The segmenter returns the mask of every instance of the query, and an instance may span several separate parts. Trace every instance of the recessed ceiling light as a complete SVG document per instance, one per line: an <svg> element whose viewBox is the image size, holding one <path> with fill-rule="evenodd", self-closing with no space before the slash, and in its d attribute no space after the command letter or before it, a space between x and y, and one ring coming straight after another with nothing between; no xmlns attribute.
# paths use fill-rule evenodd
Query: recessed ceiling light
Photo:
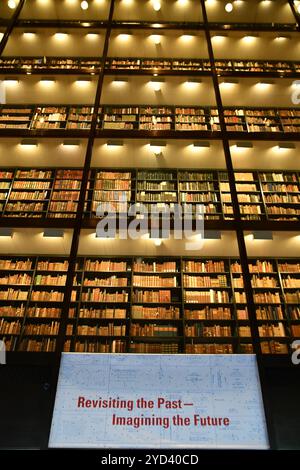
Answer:
<svg viewBox="0 0 300 470"><path fill-rule="evenodd" d="M7 4L10 9L15 9L17 5L16 6L16 1L14 0L8 0Z"/></svg>
<svg viewBox="0 0 300 470"><path fill-rule="evenodd" d="M161 8L161 4L160 0L152 0L152 6L155 11L159 11Z"/></svg>
<svg viewBox="0 0 300 470"><path fill-rule="evenodd" d="M81 1L81 9L83 10L87 10L89 8L89 4L88 1L84 0L85 1Z"/></svg>
<svg viewBox="0 0 300 470"><path fill-rule="evenodd" d="M226 3L225 7L225 11L229 13L233 11L233 6L232 2L227 2L229 3Z"/></svg>

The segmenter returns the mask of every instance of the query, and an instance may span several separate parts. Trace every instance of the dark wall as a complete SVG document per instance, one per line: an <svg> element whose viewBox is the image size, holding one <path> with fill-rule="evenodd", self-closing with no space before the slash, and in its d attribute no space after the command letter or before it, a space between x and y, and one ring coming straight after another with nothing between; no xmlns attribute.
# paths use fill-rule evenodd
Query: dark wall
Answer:
<svg viewBox="0 0 300 470"><path fill-rule="evenodd" d="M47 438L47 422L50 399L50 391L49 384L51 380L51 368L43 366L13 365L0 365L0 448L41 448Z"/></svg>
<svg viewBox="0 0 300 470"><path fill-rule="evenodd" d="M274 427L275 431L275 438L278 449L300 449L300 365L287 368L267 368L265 373L266 385L266 391Z"/></svg>

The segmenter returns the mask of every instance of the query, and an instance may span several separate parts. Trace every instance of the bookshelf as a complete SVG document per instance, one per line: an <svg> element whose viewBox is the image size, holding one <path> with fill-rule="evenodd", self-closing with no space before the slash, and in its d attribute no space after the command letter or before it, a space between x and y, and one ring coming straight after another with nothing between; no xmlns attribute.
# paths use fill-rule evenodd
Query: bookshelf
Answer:
<svg viewBox="0 0 300 470"><path fill-rule="evenodd" d="M75 218L82 176L82 170L72 169L54 169L36 168L32 169L26 168L19 168L15 169L4 169L0 171L0 205L2 213L2 217L9 218Z"/></svg>
<svg viewBox="0 0 300 470"><path fill-rule="evenodd" d="M49 206L48 217L53 218L75 218L76 216L82 177L82 170L60 169L56 171L56 176L54 182L53 189Z"/></svg>
<svg viewBox="0 0 300 470"><path fill-rule="evenodd" d="M29 129L33 118L34 107L30 106L16 106L18 105L10 106L4 105L0 107L0 129Z"/></svg>
<svg viewBox="0 0 300 470"><path fill-rule="evenodd" d="M283 294L276 262L277 260L263 259L249 261L249 268L251 275L251 282L253 291L261 348L262 354L288 354L288 326L286 322L286 318Z"/></svg>
<svg viewBox="0 0 300 470"><path fill-rule="evenodd" d="M134 176L131 171L112 171L96 169L90 172L89 188L87 195L86 206L87 212L91 217L95 217L98 209L98 214L108 211L112 208L118 213L127 212L127 204L134 201Z"/></svg>
<svg viewBox="0 0 300 470"><path fill-rule="evenodd" d="M180 261L166 258L158 259L153 259L149 258L145 259L138 258L133 260L132 273L132 304L130 328L130 352L155 352L159 351L163 353L181 352L181 346L183 333L182 328L181 305Z"/></svg>
<svg viewBox="0 0 300 470"><path fill-rule="evenodd" d="M267 216L269 220L275 220L279 221L282 220L299 221L300 213L300 182L299 173L290 171L290 172L271 171L269 172L259 172L258 175L262 191Z"/></svg>
<svg viewBox="0 0 300 470"><path fill-rule="evenodd" d="M183 205L190 204L193 210L193 214L195 214L196 208L196 204L202 204L205 210L204 217L207 220L219 220L223 218L220 195L218 176L218 172L209 171L205 172L187 170L178 172L179 200Z"/></svg>
<svg viewBox="0 0 300 470"><path fill-rule="evenodd" d="M300 129L300 110L298 109L291 110L289 109L280 109L278 113L279 113L279 116L283 130L286 132L298 133Z"/></svg>
<svg viewBox="0 0 300 470"><path fill-rule="evenodd" d="M9 195L13 178L14 172L14 171L9 169L5 170L0 170L0 209L1 213L3 212L5 204Z"/></svg>
<svg viewBox="0 0 300 470"><path fill-rule="evenodd" d="M299 221L300 209L299 203L300 199L299 173L296 171L256 171L237 171L234 173L237 193L242 220L268 220L279 221L284 220L291 221ZM228 176L227 172L219 172L221 197L223 208L225 218L230 218L233 211Z"/></svg>
<svg viewBox="0 0 300 470"><path fill-rule="evenodd" d="M291 75L295 75L299 74L300 70L300 62L295 62L283 60L268 60L264 61L260 60L252 60L230 59L222 59L224 60L217 59L215 62L216 68L218 73L226 75L230 75L231 72L236 75L251 74L255 75L268 74L272 75L275 74L280 76Z"/></svg>
<svg viewBox="0 0 300 470"><path fill-rule="evenodd" d="M92 74L99 73L100 69L101 63L98 57L53 57L48 56L38 57L23 57L7 56L0 58L0 70L3 72L22 73L26 74L31 73L50 72L61 73L59 72L65 73L70 72L77 73Z"/></svg>
<svg viewBox="0 0 300 470"><path fill-rule="evenodd" d="M224 114L226 126L226 130L230 132L265 133L270 132L286 132L288 128L283 128L280 117L281 110L272 109L242 108L238 109L234 108L224 108ZM289 130L288 132L295 132Z"/></svg>
<svg viewBox="0 0 300 470"><path fill-rule="evenodd" d="M46 217L48 205L50 199L52 182L54 177L54 170L32 169L17 169L9 172L11 176L11 187L7 195L6 203L3 208L3 217L28 217L39 218Z"/></svg>
<svg viewBox="0 0 300 470"><path fill-rule="evenodd" d="M70 107L66 126L67 129L82 129L86 130L91 128L92 114L93 116L94 109L93 107L85 106L81 107Z"/></svg>
<svg viewBox="0 0 300 470"><path fill-rule="evenodd" d="M220 353L224 354L237 352L242 353L252 352L252 343L241 270L238 260L220 259L207 260L197 259L183 259L183 276L185 331L186 353Z"/></svg>
<svg viewBox="0 0 300 470"><path fill-rule="evenodd" d="M64 296L64 291L68 266L68 260L61 257L38 257L26 256L10 257L1 255L0 264L0 338L5 340L7 350L23 352L54 352L55 348Z"/></svg>
<svg viewBox="0 0 300 470"><path fill-rule="evenodd" d="M299 306L300 302L300 269L299 260L295 259L287 260L283 260L279 259L277 262L279 277L282 288L282 292L285 305L285 309L286 321L290 334L292 340L300 338L300 310Z"/></svg>
<svg viewBox="0 0 300 470"><path fill-rule="evenodd" d="M251 353L253 349L249 315L240 260L233 258L139 257L89 257L77 257L65 341L65 351L90 352L149 352L223 353ZM0 338L5 340L8 350L16 352L54 352L63 305L68 263L66 257L28 256L0 256ZM300 315L299 304L300 288L299 259L249 258L249 267L262 354L288 354L289 346L294 339L300 338Z"/></svg>
<svg viewBox="0 0 300 470"><path fill-rule="evenodd" d="M213 119L213 115L215 110L207 108L175 107L175 130L189 130L200 131L219 130L218 121L218 115L214 116L215 119Z"/></svg>
<svg viewBox="0 0 300 470"><path fill-rule="evenodd" d="M174 114L173 107L169 106L165 106L155 107L149 105L147 106L143 106L139 108L139 129L142 130L152 131L157 130L162 130L166 131L170 130L174 128L174 120L173 118Z"/></svg>
<svg viewBox="0 0 300 470"><path fill-rule="evenodd" d="M136 106L119 107L103 106L103 113L100 109L99 122L99 128L117 130L132 130L138 128L138 118L139 108Z"/></svg>
<svg viewBox="0 0 300 470"><path fill-rule="evenodd" d="M31 128L34 129L63 129L66 127L67 117L67 106L47 106L45 107L35 107L34 114L32 119Z"/></svg>
<svg viewBox="0 0 300 470"><path fill-rule="evenodd" d="M0 69L2 72L17 73L36 73L45 72L95 74L100 72L101 68L101 60L97 57L59 57L61 58L47 56L41 57L21 57L8 56L0 58ZM128 71L134 70L136 72L142 71L159 72L198 72L211 73L210 61L204 58L200 59L166 58L140 57L141 58L125 57L107 57L105 65L105 69L106 73L117 71L119 70ZM300 61L274 60L247 60L235 58L236 59L218 59L215 61L217 72L222 75L230 75L230 73L236 75L260 75L265 74L279 76L297 76L300 72Z"/></svg>
<svg viewBox="0 0 300 470"><path fill-rule="evenodd" d="M144 105L130 105L118 106L106 104L99 109L97 125L98 131L137 131L197 131L207 133L220 132L220 127L218 111L215 107L195 107L164 105L160 106ZM4 106L0 107L0 129L5 129L54 130L89 130L94 108L88 105L69 105L60 106L34 105L26 106L16 105L12 107ZM300 125L300 111L296 108L281 109L275 108L231 108L225 107L224 114L227 132L231 133L286 134L298 134Z"/></svg>
<svg viewBox="0 0 300 470"><path fill-rule="evenodd" d="M138 207L143 205L149 212L166 208L171 209L179 202L184 206L189 205L195 218L197 205L204 205L204 220L233 220L233 209L227 172L219 170L164 169L133 168L113 171L93 168L90 172L85 204L85 218L96 218L98 209L100 214L111 206L119 212L127 212L127 204L136 203ZM58 169L44 168L1 168L0 173L0 210L3 218L75 218L82 178L82 170L71 168ZM255 221L265 220L298 222L300 217L300 174L296 171L261 170L245 171L235 171L236 187L242 220Z"/></svg>
<svg viewBox="0 0 300 470"><path fill-rule="evenodd" d="M73 350L77 352L125 352L128 340L130 309L131 275L130 266L127 259L116 259L88 257L77 259L71 306L69 313L69 324L73 326L72 332L67 338L68 343L64 350Z"/></svg>
<svg viewBox="0 0 300 470"><path fill-rule="evenodd" d="M170 210L178 201L177 175L176 171L168 170L137 170L136 193L136 203L138 208L141 205L147 208L148 212L162 209L168 207Z"/></svg>

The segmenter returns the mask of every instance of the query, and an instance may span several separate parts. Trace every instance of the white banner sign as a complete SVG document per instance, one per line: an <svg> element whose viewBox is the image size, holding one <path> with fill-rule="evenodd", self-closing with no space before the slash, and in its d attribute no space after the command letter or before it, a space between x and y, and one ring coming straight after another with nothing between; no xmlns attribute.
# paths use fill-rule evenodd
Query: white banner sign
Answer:
<svg viewBox="0 0 300 470"><path fill-rule="evenodd" d="M269 448L260 385L255 355L164 355L122 354L77 354L68 353L63 355L60 372L50 439L49 447L106 448L235 448L264 449Z"/></svg>

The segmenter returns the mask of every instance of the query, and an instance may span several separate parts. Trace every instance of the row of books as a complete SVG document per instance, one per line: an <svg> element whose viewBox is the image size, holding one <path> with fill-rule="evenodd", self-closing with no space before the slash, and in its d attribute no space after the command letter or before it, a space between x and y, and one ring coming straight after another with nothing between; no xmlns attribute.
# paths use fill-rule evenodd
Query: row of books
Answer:
<svg viewBox="0 0 300 470"><path fill-rule="evenodd" d="M98 128L124 130L128 129L153 130L189 130L220 131L219 120L216 108L202 107L184 107L168 106L154 107L149 105L145 106L113 107L106 105L99 110L98 123ZM0 111L0 128L49 129L90 129L91 119L94 109L88 106L76 107L67 104L66 106L51 106L13 107L1 106ZM249 132L298 132L300 124L300 112L296 109L273 109L265 108L253 109L247 108L231 110L225 108L224 113L228 131Z"/></svg>
<svg viewBox="0 0 300 470"><path fill-rule="evenodd" d="M230 326L220 325L214 325L210 326L204 325L201 323L197 323L193 325L186 325L185 328L185 335L189 337L231 337L232 335L231 328Z"/></svg>
<svg viewBox="0 0 300 470"><path fill-rule="evenodd" d="M99 320L108 319L126 320L130 316L132 320L179 320L181 316L179 307L146 307L139 305L132 305L130 314L126 309L114 309L110 308L100 309L94 309L80 308L78 316L78 320L85 319ZM20 331L15 331L15 328L19 328L21 324L19 320L26 316L26 321L32 319L51 320L60 318L61 313L61 309L53 308L43 308L37 307L25 309L24 304L20 309L10 306L0 306L0 327L1 334L16 334ZM220 307L216 308L204 307L204 308L191 310L185 309L182 317L186 322L222 320L229 320L234 321L235 315L233 311L227 307ZM295 321L300 320L300 310L298 306L287 310L285 317L281 306L269 306L256 308L256 318L261 321L266 320L274 322L288 319L292 329ZM236 320L248 320L248 315L247 310L236 309ZM77 315L74 310L74 315L68 317L75 319ZM6 321L9 319L18 319L17 321ZM58 325L58 322L52 322L53 325Z"/></svg>
<svg viewBox="0 0 300 470"><path fill-rule="evenodd" d="M126 326L124 325L116 325L113 323L108 323L110 324L99 326L101 325L94 325L96 326L88 325L78 325L77 330L77 335L85 336L89 335L94 336L125 336L126 334Z"/></svg>
<svg viewBox="0 0 300 470"><path fill-rule="evenodd" d="M87 286L116 287L126 287L128 284L128 278L114 276L110 276L110 277L101 278L95 277L97 278L84 278L83 282L83 286Z"/></svg>
<svg viewBox="0 0 300 470"><path fill-rule="evenodd" d="M157 325L152 323L150 324L141 325L137 323L133 323L131 326L130 333L131 336L147 336L151 337L153 336L164 337L177 336L178 334L178 327L177 327L173 325Z"/></svg>
<svg viewBox="0 0 300 470"><path fill-rule="evenodd" d="M233 209L227 172L193 172L189 177L189 181L183 182L183 178L188 177L186 172L179 171L169 174L151 170L142 172L146 182L148 177L157 179L155 185L161 185L160 191L149 189L135 194L134 183L134 172L112 172L95 170L95 176L91 177L87 197L87 203L91 204L90 208L85 211L95 218L98 207L105 209L105 205L109 203L119 211L127 211L126 202L147 201L146 205L148 210L165 206L172 208L173 202L204 203L206 218L211 214L217 214L217 218L233 216ZM77 208L82 172L78 170L65 169L56 171L56 177L52 171L53 180L38 180L38 175L45 176L44 170L17 170L12 180L6 179L8 171L2 171L0 175L0 183L7 185L5 189L0 189L0 198L2 202L3 217L67 217L74 218ZM300 178L297 172L242 172L235 172L236 185L242 218L260 218L264 216L280 219L286 217L297 220L300 212ZM289 185L276 183L276 194L265 181L271 181L275 178L283 181L294 180ZM176 191L172 192L166 190L165 185L170 177L177 179L173 184ZM26 191L30 188L40 188L41 183L47 185L47 191ZM130 187L132 191L124 190L124 182L126 187ZM179 194L176 188L178 178L179 184ZM100 182L101 189L95 189ZM196 181L190 181L191 175ZM21 172L22 178L16 175ZM260 187L260 180L262 184L262 193ZM292 194L288 191L292 186ZM75 186L77 191L71 191ZM250 185L247 181L254 181ZM59 187L63 190L55 191Z"/></svg>
<svg viewBox="0 0 300 470"><path fill-rule="evenodd" d="M99 72L101 67L101 59L93 57L44 57L2 57L0 61L0 69L19 70L26 72L33 70L67 70L80 71L92 73ZM105 69L124 70L145 70L166 71L187 70L194 71L211 71L210 61L206 58L200 58L196 59L188 58L158 58L144 57L140 58L128 57L108 57L105 64ZM244 60L236 58L237 59L217 59L215 63L218 72L226 71L243 72L267 72L290 73L300 73L300 63L291 61L281 60L270 60L266 61L256 60Z"/></svg>
<svg viewBox="0 0 300 470"><path fill-rule="evenodd" d="M210 291L191 291L185 290L184 293L184 301L188 303L229 303L230 301L229 296L227 291L219 291L212 289L208 290Z"/></svg>
<svg viewBox="0 0 300 470"><path fill-rule="evenodd" d="M280 337L285 337L286 335L284 327L282 322L276 323L270 324L258 326L259 333L260 337L273 337L271 336Z"/></svg>
<svg viewBox="0 0 300 470"><path fill-rule="evenodd" d="M224 287L228 287L228 283L227 278L225 275L219 275L216 277L204 276L200 276L184 275L183 278L183 286L186 287L210 287L215 288Z"/></svg>
<svg viewBox="0 0 300 470"><path fill-rule="evenodd" d="M126 352L126 342L121 340L103 341L104 340L98 341L83 340L79 340L75 342L74 352L99 353L121 353ZM72 341L68 340L65 342L65 346L64 350L67 352L71 350L71 342Z"/></svg>
<svg viewBox="0 0 300 470"><path fill-rule="evenodd" d="M87 340L77 340L74 349L75 352L104 352L119 353L126 352L127 347L125 341L119 340ZM130 342L130 352L135 353L174 354L179 352L179 343L164 343ZM184 352L188 354L233 354L233 345L229 343L186 343ZM43 352L55 352L56 340L49 337L41 339L25 338L22 340L18 349L20 351ZM276 340L264 341L260 342L262 354L288 354L288 348L287 344ZM248 354L253 352L253 348L251 343L239 343L238 348L239 352ZM5 342L7 351L12 351L16 348L17 338L5 338ZM71 340L65 342L65 351L71 351Z"/></svg>
<svg viewBox="0 0 300 470"><path fill-rule="evenodd" d="M172 277L165 277L153 276L149 275L145 276L133 275L133 280L132 278L133 286L136 287L177 287L177 280L176 276Z"/></svg>

